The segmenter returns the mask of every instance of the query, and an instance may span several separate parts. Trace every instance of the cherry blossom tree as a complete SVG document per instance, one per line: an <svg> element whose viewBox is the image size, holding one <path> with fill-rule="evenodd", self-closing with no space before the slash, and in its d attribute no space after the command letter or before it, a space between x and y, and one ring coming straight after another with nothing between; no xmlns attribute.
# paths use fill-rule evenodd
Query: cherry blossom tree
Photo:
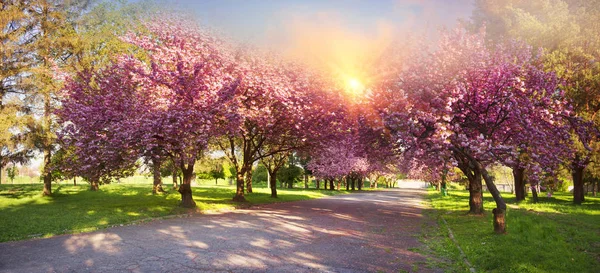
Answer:
<svg viewBox="0 0 600 273"><path fill-rule="evenodd" d="M448 150L461 170L475 170L464 174L476 178L480 173L496 203L494 214L495 232L505 233L505 217L506 205L487 170L488 165L499 162L512 162L518 155L518 144L529 143L546 143L526 152L534 158L555 154L560 156L556 149L561 149L553 140L568 141L568 130L564 130L565 119L570 113L562 92L558 88L558 82L553 74L544 72L537 55L532 49L518 42L506 44L485 45L484 32L469 35L461 29L444 35L437 45L437 49L414 57L410 67L400 74L399 83L383 91L384 95L392 103L383 111L386 124L406 150L414 150L413 155L421 154L431 157L430 152L441 152L440 158L448 158ZM548 168L556 165L537 159L538 166ZM550 135L546 127L554 124L557 134ZM390 90L397 92L390 97Z"/></svg>
<svg viewBox="0 0 600 273"><path fill-rule="evenodd" d="M317 83L311 79L311 71L296 63L284 61L275 54L267 54L245 48L239 52L236 58L236 75L239 79L239 84L235 90L233 99L227 103L227 110L223 122L224 132L217 142L236 168L237 172L236 182L237 186L234 201L245 201L243 178L250 169L253 163L262 159L272 178L271 184L272 197L276 197L275 179L277 170L285 163L285 159L290 152L305 148L316 138L322 137L323 133L322 128L329 124L334 114L332 110L324 106L324 94Z"/></svg>
<svg viewBox="0 0 600 273"><path fill-rule="evenodd" d="M317 178L325 180L325 183L329 182L329 190L334 190L334 183L336 179L341 179L345 176L351 173L354 166L359 159L356 155L354 149L356 144L352 139L335 140L328 143L321 148L314 150L315 154L312 156L312 160L309 162L308 167Z"/></svg>
<svg viewBox="0 0 600 273"><path fill-rule="evenodd" d="M233 63L227 44L196 26L173 18L160 18L146 25L149 33L131 33L122 39L142 49L146 58L119 57L110 68L88 75L80 73L78 78L72 79L66 90L66 96L60 113L65 128L62 133L64 139L69 139L75 143L77 158L81 162L78 167L89 174L94 180L101 176L109 175L142 156L150 157L158 169L163 156L170 156L183 173L183 182L179 189L184 207L195 207L190 186L193 176L193 166L201 151L205 149L209 139L218 129L217 116L223 116L225 106L237 84L236 80L229 72Z"/></svg>
<svg viewBox="0 0 600 273"><path fill-rule="evenodd" d="M233 200L242 202L246 201L244 195L244 177L251 169L254 162L262 158L292 150L289 146L272 143L270 151L259 154L260 149L264 149L267 140L272 139L279 134L286 134L296 135L292 132L297 128L294 123L296 104L292 95L294 88L285 67L274 58L270 58L265 55L256 55L253 51L244 49L239 51L236 57L237 66L235 68L236 75L239 79L239 83L234 90L234 98L227 103L227 111L222 121L225 131L218 143L236 169L236 193Z"/></svg>
<svg viewBox="0 0 600 273"><path fill-rule="evenodd" d="M140 156L133 144L139 136L138 132L133 128L137 128L137 122L131 117L136 117L140 102L135 94L131 92L118 92L122 90L135 90L137 86L133 81L129 80L129 73L119 64L99 72L85 71L80 73L66 84L66 97L62 102L62 107L59 111L58 115L64 125L59 134L62 147L71 147L73 156L66 158L60 167L65 171L83 177L91 183L91 190L97 190L100 182L109 182L112 177L121 177L126 169L132 167Z"/></svg>

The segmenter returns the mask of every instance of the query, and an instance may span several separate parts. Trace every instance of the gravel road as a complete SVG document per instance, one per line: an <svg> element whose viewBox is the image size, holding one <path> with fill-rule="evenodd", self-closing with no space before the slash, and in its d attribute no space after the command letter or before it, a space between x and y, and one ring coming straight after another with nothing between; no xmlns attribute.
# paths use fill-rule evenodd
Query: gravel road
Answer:
<svg viewBox="0 0 600 273"><path fill-rule="evenodd" d="M397 189L381 191L371 191L304 201L263 205L235 211L153 221L141 224L112 228L90 233L57 236L52 238L0 243L0 272L270 272L428 272L437 271L425 267L426 256L409 250L421 245L418 240L420 229L426 220L421 213L421 202L426 190L410 189Z"/></svg>

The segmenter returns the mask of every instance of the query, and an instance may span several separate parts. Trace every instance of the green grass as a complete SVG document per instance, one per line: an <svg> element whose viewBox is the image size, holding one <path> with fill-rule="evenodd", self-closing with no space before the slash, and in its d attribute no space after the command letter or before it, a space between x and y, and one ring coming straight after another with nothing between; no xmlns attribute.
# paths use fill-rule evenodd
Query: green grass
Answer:
<svg viewBox="0 0 600 273"><path fill-rule="evenodd" d="M484 206L486 213L482 216L467 215L468 207L468 191L450 191L448 197L443 197L433 190L429 195L431 209L427 214L437 220L438 225L423 232L423 240L431 251L443 261L459 262L448 267L445 271L463 272L467 270L455 244L448 237L447 228L442 218L446 220L464 254L478 272L597 272L600 268L600 198L586 196L586 202L579 206L572 204L572 196L567 193L557 193L552 197L541 196L539 204L533 204L530 199L516 204L514 196L505 193L504 197L509 205L506 218L507 224L507 235L494 235L491 210L496 206L489 194L484 194Z"/></svg>
<svg viewBox="0 0 600 273"><path fill-rule="evenodd" d="M53 195L49 197L41 197L41 191L42 187L41 183L29 184L0 185L0 242L27 239L37 237L49 237L57 234L86 232L121 224L125 224L144 219L202 211L234 208L241 205L231 201L235 191L234 187L224 186L203 186L193 187L193 196L198 206L197 210L189 210L178 207L180 196L179 192L169 189L169 193L158 195L151 194L151 184L120 184L102 185L99 192L91 192L87 183L84 182L77 186L67 185L53 185ZM304 200L345 193L345 191L304 190L298 189L278 189L279 199L270 198L270 189L264 188L254 188L254 193L245 195L250 204L258 204Z"/></svg>

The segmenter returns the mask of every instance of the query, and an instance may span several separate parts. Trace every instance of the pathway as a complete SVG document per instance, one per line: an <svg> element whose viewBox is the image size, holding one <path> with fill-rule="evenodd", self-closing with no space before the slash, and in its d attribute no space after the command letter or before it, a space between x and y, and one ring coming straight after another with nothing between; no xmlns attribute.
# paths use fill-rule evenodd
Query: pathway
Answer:
<svg viewBox="0 0 600 273"><path fill-rule="evenodd" d="M418 240L419 231L425 220L421 213L421 202L426 190L414 189L396 189L383 191L371 191L312 200L265 205L218 214L158 220L143 224L111 228L96 232L0 244L0 272L338 272L432 272L425 265L426 257L409 249L421 246Z"/></svg>

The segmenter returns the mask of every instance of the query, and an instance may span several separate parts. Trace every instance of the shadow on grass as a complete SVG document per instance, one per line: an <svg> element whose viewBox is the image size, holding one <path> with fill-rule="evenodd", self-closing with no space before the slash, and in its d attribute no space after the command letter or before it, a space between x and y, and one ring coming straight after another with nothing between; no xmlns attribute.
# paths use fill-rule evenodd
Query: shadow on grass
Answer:
<svg viewBox="0 0 600 273"><path fill-rule="evenodd" d="M194 210L186 209L179 207L180 195L176 190L166 187L167 193L154 195L151 192L151 184L103 185L98 192L89 191L89 185L83 184L78 186L66 185L54 186L53 195L48 197L41 196L42 184L32 185L0 185L0 231L0 242L50 236L65 233L84 232L145 219L180 214L234 208L241 205L231 201L236 189L230 187L217 187L207 186L193 187L193 197L198 207ZM276 199L270 198L270 189L255 189L255 193L246 196L250 203L243 206L255 204L302 200L316 198L328 195L338 194L341 192L326 192L314 190L289 189L279 190L280 198Z"/></svg>
<svg viewBox="0 0 600 273"><path fill-rule="evenodd" d="M540 197L540 202L535 204L529 200L516 204L514 196L503 194L509 206L506 219L508 233L504 235L494 235L491 211L496 205L489 194L484 194L484 204L485 212L482 218L468 215L468 191L451 191L449 196L443 197L438 193L432 191L429 196L436 219L445 219L459 244L464 251L469 261L479 270L494 272L596 272L600 264L600 216L600 199L586 196L587 200L583 205L573 205L568 194L559 193L552 197ZM439 256L449 256L438 250Z"/></svg>

